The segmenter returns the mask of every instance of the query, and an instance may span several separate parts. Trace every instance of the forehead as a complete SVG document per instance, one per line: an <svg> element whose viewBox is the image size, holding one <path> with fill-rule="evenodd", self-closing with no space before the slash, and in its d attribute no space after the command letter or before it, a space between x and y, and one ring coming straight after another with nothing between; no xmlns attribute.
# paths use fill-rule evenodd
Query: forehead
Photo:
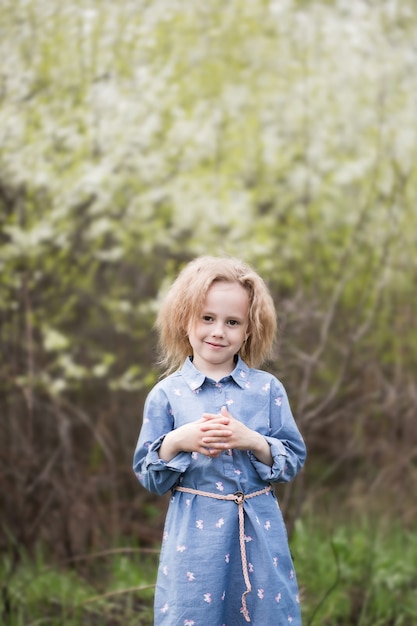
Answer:
<svg viewBox="0 0 417 626"><path fill-rule="evenodd" d="M247 291L243 286L236 282L216 281L210 287L207 292L203 308L208 309L216 310L223 313L228 313L238 315L245 318L249 311L249 295Z"/></svg>

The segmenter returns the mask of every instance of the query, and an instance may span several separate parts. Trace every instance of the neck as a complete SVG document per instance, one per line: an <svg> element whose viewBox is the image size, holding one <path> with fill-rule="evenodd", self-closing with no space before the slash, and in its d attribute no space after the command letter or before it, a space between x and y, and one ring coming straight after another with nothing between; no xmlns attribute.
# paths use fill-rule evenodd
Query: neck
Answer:
<svg viewBox="0 0 417 626"><path fill-rule="evenodd" d="M207 377L216 381L217 383L221 379L231 374L235 367L234 361L229 367L225 365L221 367L209 367L204 363L202 367L200 364L194 362L195 367L203 374Z"/></svg>

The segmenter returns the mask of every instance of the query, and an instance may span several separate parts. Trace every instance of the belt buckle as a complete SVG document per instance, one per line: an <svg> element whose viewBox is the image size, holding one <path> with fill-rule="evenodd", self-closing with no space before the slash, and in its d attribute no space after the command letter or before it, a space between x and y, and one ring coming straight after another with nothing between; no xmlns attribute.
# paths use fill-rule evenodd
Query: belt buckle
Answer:
<svg viewBox="0 0 417 626"><path fill-rule="evenodd" d="M233 494L234 496L234 502L239 505L243 503L245 499L245 495L242 491L238 491Z"/></svg>

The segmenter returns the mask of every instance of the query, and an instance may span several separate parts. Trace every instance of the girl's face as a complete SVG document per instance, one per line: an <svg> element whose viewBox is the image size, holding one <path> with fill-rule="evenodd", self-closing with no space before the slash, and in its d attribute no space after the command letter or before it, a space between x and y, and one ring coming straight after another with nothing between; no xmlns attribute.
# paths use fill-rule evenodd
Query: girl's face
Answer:
<svg viewBox="0 0 417 626"><path fill-rule="evenodd" d="M188 331L188 337L193 350L193 362L196 368L208 376L216 379L229 374L235 368L234 357L238 352L248 335L248 319L250 303L248 293L239 283L227 282L214 282L208 290L203 308L199 316L190 325Z"/></svg>

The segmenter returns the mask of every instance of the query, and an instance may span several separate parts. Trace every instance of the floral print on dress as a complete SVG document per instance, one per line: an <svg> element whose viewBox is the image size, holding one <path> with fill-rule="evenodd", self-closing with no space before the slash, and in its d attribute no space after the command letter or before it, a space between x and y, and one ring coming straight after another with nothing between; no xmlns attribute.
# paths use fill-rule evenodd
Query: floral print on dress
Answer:
<svg viewBox="0 0 417 626"><path fill-rule="evenodd" d="M195 626L244 624L242 597L246 587L242 571L242 558L239 537L239 508L234 502L216 499L217 495L232 495L238 491L248 494L262 490L271 482L284 482L291 479L302 465L305 448L293 419L284 388L271 374L250 368L238 356L235 372L219 381L218 386L195 368L190 360L186 360L182 369L156 384L146 400L143 424L135 454L134 468L143 486L152 492L162 495L172 490L164 532L160 566L155 593L154 626ZM244 545L251 591L245 596L251 622L257 626L275 626L284 622L294 626L302 626L297 583L281 513L274 492L244 500ZM273 467L260 463L250 450L227 450L214 459L195 452L181 452L168 463L161 462L158 451L163 439L172 428L200 419L204 412L219 413L225 405L233 416L262 434L268 441L273 459ZM174 491L177 485L211 493L214 498Z"/></svg>

